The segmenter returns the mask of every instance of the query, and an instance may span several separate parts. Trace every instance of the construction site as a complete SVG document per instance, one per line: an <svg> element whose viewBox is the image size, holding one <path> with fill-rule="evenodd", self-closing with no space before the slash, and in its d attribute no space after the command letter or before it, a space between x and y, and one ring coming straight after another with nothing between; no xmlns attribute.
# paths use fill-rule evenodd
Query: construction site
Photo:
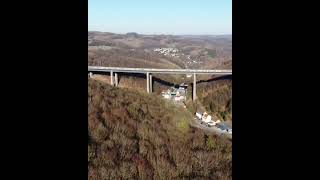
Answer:
<svg viewBox="0 0 320 180"><path fill-rule="evenodd" d="M188 85L187 85L183 83L177 86L170 87L168 90L164 91L161 92L161 96L166 99L170 100L174 103L178 105L183 105L185 108L185 102L187 99L187 91Z"/></svg>

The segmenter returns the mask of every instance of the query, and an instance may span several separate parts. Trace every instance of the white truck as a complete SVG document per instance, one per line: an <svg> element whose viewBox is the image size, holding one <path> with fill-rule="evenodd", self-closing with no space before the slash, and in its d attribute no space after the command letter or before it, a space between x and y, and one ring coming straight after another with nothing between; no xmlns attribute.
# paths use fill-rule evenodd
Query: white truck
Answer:
<svg viewBox="0 0 320 180"><path fill-rule="evenodd" d="M197 119L200 120L202 119L202 114L197 112L196 111L196 115L195 113Z"/></svg>

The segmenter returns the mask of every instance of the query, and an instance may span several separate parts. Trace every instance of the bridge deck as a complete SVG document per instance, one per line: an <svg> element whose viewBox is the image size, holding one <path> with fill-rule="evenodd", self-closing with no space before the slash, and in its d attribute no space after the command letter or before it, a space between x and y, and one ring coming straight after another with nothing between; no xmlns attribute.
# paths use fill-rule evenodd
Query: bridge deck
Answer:
<svg viewBox="0 0 320 180"><path fill-rule="evenodd" d="M198 74L217 74L228 75L232 75L232 70L212 70L192 69L165 69L145 68L133 68L113 67L108 67L92 66L88 66L88 71L103 72L111 72L109 71L117 72L136 73L148 73L146 72L152 73L171 74L191 74L195 73Z"/></svg>

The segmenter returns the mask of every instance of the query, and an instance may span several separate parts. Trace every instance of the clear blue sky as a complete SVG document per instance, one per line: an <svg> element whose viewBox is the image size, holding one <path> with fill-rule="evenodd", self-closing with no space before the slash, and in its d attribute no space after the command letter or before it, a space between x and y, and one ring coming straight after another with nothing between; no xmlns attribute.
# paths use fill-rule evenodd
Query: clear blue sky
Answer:
<svg viewBox="0 0 320 180"><path fill-rule="evenodd" d="M143 34L210 34L214 35L225 34L232 34L232 0L88 0L88 27L89 31L100 31L118 33L136 32Z"/></svg>

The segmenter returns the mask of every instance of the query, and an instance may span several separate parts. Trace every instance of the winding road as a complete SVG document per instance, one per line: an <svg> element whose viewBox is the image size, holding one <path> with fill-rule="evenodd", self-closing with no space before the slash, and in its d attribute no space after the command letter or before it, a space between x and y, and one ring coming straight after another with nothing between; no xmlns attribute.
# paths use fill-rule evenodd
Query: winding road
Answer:
<svg viewBox="0 0 320 180"><path fill-rule="evenodd" d="M214 126L212 127L207 127L206 125L202 124L201 125L201 121L196 119L197 118L195 118L190 121L190 125L193 127L199 128L203 130L207 133L211 134L215 134L219 136L226 136L227 138L232 139L232 135L227 133L225 133L220 129L219 128Z"/></svg>

